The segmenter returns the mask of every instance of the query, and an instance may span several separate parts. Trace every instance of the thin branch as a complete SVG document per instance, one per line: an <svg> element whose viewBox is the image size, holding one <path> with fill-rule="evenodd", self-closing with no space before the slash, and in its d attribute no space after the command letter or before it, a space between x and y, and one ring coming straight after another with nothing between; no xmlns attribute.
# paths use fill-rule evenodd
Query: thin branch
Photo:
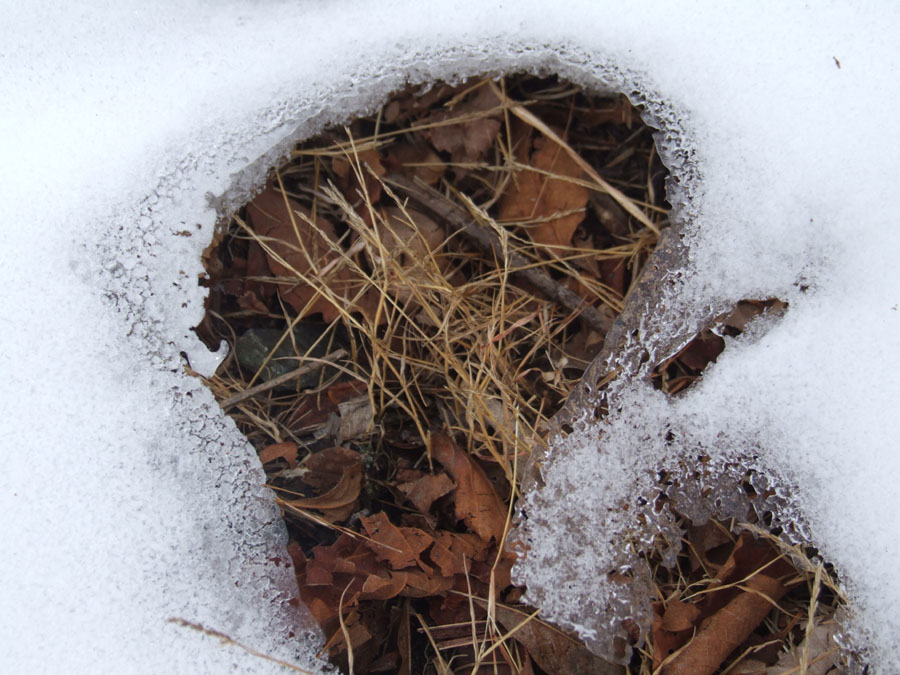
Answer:
<svg viewBox="0 0 900 675"><path fill-rule="evenodd" d="M480 248L490 256L502 257L502 247L499 237L493 232L479 223L464 209L433 188L418 181L414 183L403 177L395 175L384 181L388 184L402 190L408 197L454 228L462 231ZM542 270L533 267L531 262L515 251L510 251L509 260L512 267L511 273L523 278L544 296L559 303L571 311L576 312L593 329L603 334L607 333L613 321L596 308L586 304L583 298L554 280Z"/></svg>

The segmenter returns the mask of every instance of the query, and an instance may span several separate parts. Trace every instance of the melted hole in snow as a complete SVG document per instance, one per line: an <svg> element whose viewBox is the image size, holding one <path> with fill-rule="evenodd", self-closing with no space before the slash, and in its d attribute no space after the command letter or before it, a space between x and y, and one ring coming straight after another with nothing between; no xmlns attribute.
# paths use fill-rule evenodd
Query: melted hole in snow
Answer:
<svg viewBox="0 0 900 675"><path fill-rule="evenodd" d="M208 383L218 400L256 448L285 516L302 597L326 632L331 658L346 667L352 652L356 672L404 670L418 673L436 655L410 616L417 611L444 659L475 659L470 630L473 620L493 643L518 623L522 592L509 581L513 555L502 546L510 503L530 449L545 445L550 422L593 359L669 218L664 186L667 175L639 113L623 96L596 96L557 78L516 75L497 80L478 79L399 91L377 112L299 144L252 201L226 219L204 257L210 292L205 319L195 330L211 349L230 348ZM540 643L556 634L540 628L538 642L517 641L514 648L551 673ZM483 605L492 590L507 614L486 625ZM579 642L569 646L593 673L603 663ZM460 593L462 589L481 599L473 605Z"/></svg>

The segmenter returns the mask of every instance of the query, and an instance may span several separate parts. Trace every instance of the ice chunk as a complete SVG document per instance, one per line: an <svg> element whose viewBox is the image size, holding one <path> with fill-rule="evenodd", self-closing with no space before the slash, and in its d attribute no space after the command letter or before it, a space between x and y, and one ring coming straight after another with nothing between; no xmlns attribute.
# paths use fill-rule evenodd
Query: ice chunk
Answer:
<svg viewBox="0 0 900 675"><path fill-rule="evenodd" d="M217 350L213 351L207 349L202 345L195 345L193 349L187 353L188 361L192 369L201 376L207 378L212 376L216 371L218 367L227 357L229 353L229 348L226 341L222 340Z"/></svg>

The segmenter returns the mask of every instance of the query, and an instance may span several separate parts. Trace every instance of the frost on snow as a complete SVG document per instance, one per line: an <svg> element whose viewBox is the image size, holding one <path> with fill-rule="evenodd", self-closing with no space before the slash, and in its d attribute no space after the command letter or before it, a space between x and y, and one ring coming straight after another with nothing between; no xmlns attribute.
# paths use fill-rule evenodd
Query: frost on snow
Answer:
<svg viewBox="0 0 900 675"><path fill-rule="evenodd" d="M900 668L899 594L890 580L899 553L900 509L892 480L898 475L900 287L896 267L900 230L893 205L898 164L896 8L785 7L775 2L734 8L589 2L435 3L424 16L414 4L238 2L198 4L120 2L85 12L51 3L6 4L7 39L0 51L3 158L0 179L6 252L3 270L3 436L0 656L5 671L276 672L279 666L167 621L173 617L206 625L256 649L315 669L318 632L289 602L297 592L284 550L284 531L253 452L200 384L183 373L183 351L200 363L200 344L189 330L202 316L200 255L218 215L240 204L292 142L375 105L401 84L505 70L549 70L589 87L621 90L644 105L674 179L669 187L679 234L672 244L677 264L661 276L636 324L609 353L614 363L632 364L603 395L611 413L598 424L585 412L540 468L544 486L529 491L518 537L531 548L516 572L546 616L576 627L604 654L615 617L641 617L641 563L627 552L672 527L640 506L662 469L676 473L700 452L710 457L704 479L715 488L734 467L749 467L775 491L777 513L839 569L850 596L850 629L883 672ZM668 357L704 322L741 298L772 296L791 303L782 320L763 320L748 336L730 342L716 365L680 399L666 399L648 387L643 370ZM671 493L699 517L717 505L677 494L698 489L684 480ZM635 579L627 592L606 577L625 566Z"/></svg>

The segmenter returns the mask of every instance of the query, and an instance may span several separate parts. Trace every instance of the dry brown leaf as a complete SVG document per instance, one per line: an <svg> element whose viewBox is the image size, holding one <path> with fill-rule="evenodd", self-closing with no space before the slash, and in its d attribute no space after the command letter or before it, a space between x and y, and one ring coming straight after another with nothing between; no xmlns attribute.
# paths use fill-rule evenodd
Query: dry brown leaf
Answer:
<svg viewBox="0 0 900 675"><path fill-rule="evenodd" d="M431 455L441 463L457 484L455 496L455 513L458 520L464 521L467 526L486 542L492 538L498 542L502 542L506 524L507 510L484 471L470 455L458 447L446 433L440 432L431 435Z"/></svg>
<svg viewBox="0 0 900 675"><path fill-rule="evenodd" d="M665 630L671 632L677 632L687 630L693 627L701 612L700 608L696 605L678 600L672 600L667 603L661 621L661 627Z"/></svg>
<svg viewBox="0 0 900 675"><path fill-rule="evenodd" d="M420 554L433 543L432 537L417 528L398 527L392 524L384 512L380 512L370 516L362 516L360 519L370 539L367 544L379 560L387 561L392 568L397 570L418 565L427 571L431 569L420 560Z"/></svg>
<svg viewBox="0 0 900 675"><path fill-rule="evenodd" d="M440 594L452 588L454 584L453 578L439 577L435 577L417 570L409 570L402 573L406 575L406 586L400 595L407 597L425 597Z"/></svg>
<svg viewBox="0 0 900 675"><path fill-rule="evenodd" d="M362 472L362 464L355 464L345 468L340 480L334 487L327 492L316 497L287 500L283 500L285 504L302 509L313 509L319 511L328 522L336 522L346 520L357 509L361 486Z"/></svg>
<svg viewBox="0 0 900 675"><path fill-rule="evenodd" d="M481 161L492 146L501 128L498 112L459 123L434 127L423 131L422 135L426 137L437 150L450 153L453 162L466 163ZM468 102L455 106L451 112L440 112L427 118L426 123L435 123L490 110L499 106L500 102L489 87L482 86Z"/></svg>
<svg viewBox="0 0 900 675"><path fill-rule="evenodd" d="M301 467L306 468L306 473L300 478L303 482L320 491L325 491L331 489L338 483L349 468L362 465L362 455L355 451L342 447L331 447L308 455L301 463Z"/></svg>
<svg viewBox="0 0 900 675"><path fill-rule="evenodd" d="M661 675L710 675L718 669L733 650L746 640L772 609L773 605L784 595L786 589L778 580L763 574L756 574L743 585L750 590L740 593L725 606L708 619L694 637L677 655L674 659L662 668Z"/></svg>
<svg viewBox="0 0 900 675"><path fill-rule="evenodd" d="M530 620L518 629L513 636L527 651L536 664L546 672L561 675L582 675L586 673L602 675L624 675L624 667L606 661L588 651L581 642L534 618ZM496 618L505 631L511 631L527 619L530 613L497 604L494 609Z"/></svg>
<svg viewBox="0 0 900 675"><path fill-rule="evenodd" d="M485 559L487 551L483 541L476 534L462 533L452 533L444 530L434 533L435 542L430 552L430 557L433 562L438 565L443 576L448 578L469 573L472 567L472 561Z"/></svg>
<svg viewBox="0 0 900 675"><path fill-rule="evenodd" d="M434 501L447 494L454 489L455 485L446 473L441 473L436 475L426 474L412 481L398 484L397 489L422 513L427 515Z"/></svg>
<svg viewBox="0 0 900 675"><path fill-rule="evenodd" d="M511 181L499 204L499 220L520 222L537 219L549 219L526 227L534 243L552 246L570 246L577 227L584 219L590 193L587 187L532 171L524 171L517 174L517 181ZM571 178L584 178L584 172L572 158L555 143L541 134L534 140L534 148L528 164L536 169ZM574 210L578 211L556 218L557 214Z"/></svg>
<svg viewBox="0 0 900 675"><path fill-rule="evenodd" d="M270 186L254 198L246 208L255 232L263 239L269 268L272 274L289 282L278 287L283 300L302 316L320 312L327 323L341 315L335 305L300 277L314 277L314 271L332 269L323 281L334 294L349 305L359 289L344 266L338 263L337 237L331 224L320 218L313 228L308 221L309 214L306 209ZM352 308L364 312L368 311L367 298Z"/></svg>
<svg viewBox="0 0 900 675"><path fill-rule="evenodd" d="M292 469L296 464L298 449L296 443L292 442L284 442L270 445L263 449L259 454L260 461L264 465L276 459L281 458L288 462L289 465Z"/></svg>

